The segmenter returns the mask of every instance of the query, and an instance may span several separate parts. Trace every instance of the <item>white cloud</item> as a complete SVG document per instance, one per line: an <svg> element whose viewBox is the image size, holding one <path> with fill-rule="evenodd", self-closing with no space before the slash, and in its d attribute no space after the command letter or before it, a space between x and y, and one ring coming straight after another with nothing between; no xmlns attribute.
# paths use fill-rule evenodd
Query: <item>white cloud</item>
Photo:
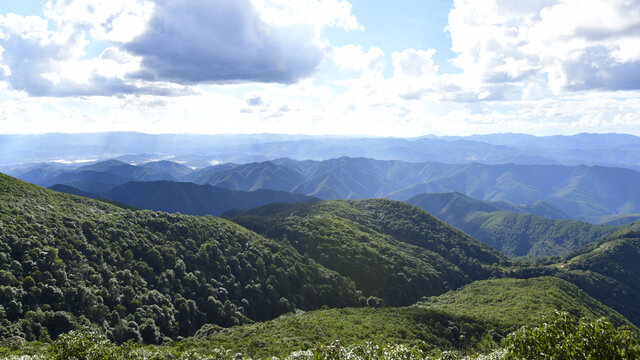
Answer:
<svg viewBox="0 0 640 360"><path fill-rule="evenodd" d="M554 0L523 2L500 0L456 0L449 16L448 30L452 39L452 50L458 54L453 63L463 70L464 76L461 80L473 87L481 86L485 91L494 92L490 84L513 84L511 91L522 91L530 79L540 75L548 77L548 86L556 92L594 89L609 90L640 89L640 0Z"/></svg>
<svg viewBox="0 0 640 360"><path fill-rule="evenodd" d="M384 67L384 53L379 47L371 47L365 52L362 46L358 45L348 44L348 45L333 48L333 62L343 69L348 69L370 74L375 73L380 73Z"/></svg>
<svg viewBox="0 0 640 360"><path fill-rule="evenodd" d="M52 21L59 30L71 27L81 27L89 32L92 37L99 40L118 42L128 42L143 32L153 12L155 4L152 0L58 0L54 3L49 2L45 9L46 18Z"/></svg>
<svg viewBox="0 0 640 360"><path fill-rule="evenodd" d="M261 18L249 0L163 0L157 2L154 13L145 32L124 46L127 51L142 58L142 67L133 77L149 81L166 81L187 84L214 82L269 82L292 83L314 72L324 54L315 40L313 30L305 26L269 27Z"/></svg>
<svg viewBox="0 0 640 360"><path fill-rule="evenodd" d="M426 51L420 50L408 49L401 52L396 52L392 55L394 70L394 76L398 77L417 78L432 77L436 75L439 69L439 68L434 62L432 58L435 53L436 49L429 49Z"/></svg>
<svg viewBox="0 0 640 360"><path fill-rule="evenodd" d="M253 4L261 15L262 19L269 24L280 27L287 26L302 25L312 25L319 32L326 27L334 27L346 30L362 30L364 29L358 22L356 18L351 12L352 6L348 1L340 0L252 0Z"/></svg>
<svg viewBox="0 0 640 360"><path fill-rule="evenodd" d="M260 11L249 0L53 0L45 6L44 17L34 16L0 15L0 79L9 83L14 90L23 91L33 96L106 96L124 94L182 95L196 92L191 86L204 83L257 82L293 83L312 74L325 55L326 42L319 40L323 27L360 28L348 2L337 0L318 1L314 0L294 1L275 0L259 1ZM102 55L96 57L95 50L103 45ZM92 53L86 53L92 43Z"/></svg>

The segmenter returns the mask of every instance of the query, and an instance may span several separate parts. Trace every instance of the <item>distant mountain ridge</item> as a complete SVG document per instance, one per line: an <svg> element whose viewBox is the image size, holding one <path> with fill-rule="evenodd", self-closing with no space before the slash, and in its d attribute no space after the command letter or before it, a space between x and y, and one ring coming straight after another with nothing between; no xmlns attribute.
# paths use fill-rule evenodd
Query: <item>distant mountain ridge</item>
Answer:
<svg viewBox="0 0 640 360"><path fill-rule="evenodd" d="M412 138L290 135L274 134L206 135L178 135L166 134L158 135L128 132L107 132L86 134L0 135L0 144L4 145L0 157L0 165L47 162L55 160L99 159L118 158L127 159L136 154L147 154L146 159L172 157L177 160L201 166L212 161L223 163L231 162L240 163L259 162L281 158L308 159L319 161L345 156L416 162L468 163L475 162L490 164L550 164L573 165L583 164L625 167L639 169L640 137L623 134L579 134L571 136L555 136L539 137L522 134L508 134L476 135L463 137L445 136L440 137L431 135ZM0 170L15 176L9 169Z"/></svg>
<svg viewBox="0 0 640 360"><path fill-rule="evenodd" d="M504 201L516 204L528 204L539 209L530 209L526 212L534 212L546 207L546 216L553 218L563 217L562 212L575 219L593 220L606 215L640 212L640 190L634 184L640 183L640 173L632 170L594 166L526 165L509 164L505 165L418 163L344 157L320 162L307 161L299 162L284 159L277 162L267 162L247 164L229 168L210 167L196 171L190 175L196 181L209 181L214 185L241 190L255 189L267 184L282 173L288 174L286 179L297 179L292 182L277 182L282 190L305 194L325 199L386 197L397 200L404 200L421 193L432 192L458 192L487 201ZM300 179L307 180L292 187ZM207 174L206 178L197 175Z"/></svg>
<svg viewBox="0 0 640 360"><path fill-rule="evenodd" d="M53 177L42 181L39 185L50 186L58 183L73 186L83 191L100 193L130 181L174 180L208 184L233 190L246 191L265 189L284 191L316 197L327 200L338 199L387 198L398 200L405 200L422 193L458 192L485 201L501 201L519 205L526 204L531 208L525 211L541 214L553 218L563 217L563 213L575 219L597 222L604 217L640 212L640 189L635 185L640 183L640 173L629 169L596 166L530 165L507 164L503 165L492 165L476 163L464 164L420 163L362 158L341 157L324 161L299 161L288 159L242 164L228 163L190 171L178 164L166 161L160 166L156 164L132 165L120 162L100 163L60 173Z"/></svg>
<svg viewBox="0 0 640 360"><path fill-rule="evenodd" d="M249 192L243 191L236 191L208 185L201 185L190 183L167 181L149 181L147 182L128 182L101 193L88 193L66 185L53 185L50 189L61 192L98 199L105 199L142 209L194 215L211 215L218 216L230 210L238 209L245 210L272 203L291 202L304 202L313 200L314 198L299 194L263 189Z"/></svg>

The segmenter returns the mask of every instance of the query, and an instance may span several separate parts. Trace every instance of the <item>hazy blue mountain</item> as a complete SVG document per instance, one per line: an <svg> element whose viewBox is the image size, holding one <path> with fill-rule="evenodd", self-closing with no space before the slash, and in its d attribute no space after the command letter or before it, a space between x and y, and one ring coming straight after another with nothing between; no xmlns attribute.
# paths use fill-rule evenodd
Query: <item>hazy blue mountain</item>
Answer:
<svg viewBox="0 0 640 360"><path fill-rule="evenodd" d="M528 204L524 204L517 207L523 211L523 212L547 218L555 220L561 220L568 219L571 217L563 211L559 207L552 203L543 200L539 200Z"/></svg>
<svg viewBox="0 0 640 360"><path fill-rule="evenodd" d="M509 164L503 165L491 165L476 163L464 164L415 163L343 157L324 161L307 161L300 163L293 160L281 159L275 164L271 162L254 163L231 167L214 166L202 171L207 177L195 178L195 182L208 181L213 185L239 190L253 190L259 188L270 188L315 196L325 199L386 197L400 201L425 192L458 192L486 201L503 201L514 204L527 204L519 210L555 219L563 219L569 217L591 220L607 215L640 212L640 189L633 185L640 183L640 172L627 169L596 166L526 165ZM281 174L287 174L284 182ZM502 209L513 210L507 207L503 205Z"/></svg>
<svg viewBox="0 0 640 360"><path fill-rule="evenodd" d="M186 176L192 172L193 172L193 169L178 163L170 161L164 160L159 161L154 161L145 163L140 166L150 170L155 173L163 173L168 175L175 179L179 179Z"/></svg>
<svg viewBox="0 0 640 360"><path fill-rule="evenodd" d="M159 164L150 163L138 166L123 162L123 161L111 159L109 160L79 167L74 171L93 171L104 172L134 181L172 180L176 180L176 176L184 176L186 173L183 167L178 164L170 167L168 160Z"/></svg>
<svg viewBox="0 0 640 360"><path fill-rule="evenodd" d="M320 161L343 156L419 162L467 163L472 161L490 164L518 163L523 164L559 164L572 165L583 164L625 167L639 169L640 141L638 137L619 134L580 134L572 136L537 137L520 134L502 134L462 137L448 137L426 136L414 138L376 138L263 134L243 135L159 135L113 132L89 134L0 135L0 165L45 162L56 160L98 159L119 158L128 161L132 159L172 158L199 166L216 162L232 162L241 163L258 162L286 157L300 160L307 159ZM146 154L142 158L135 154Z"/></svg>
<svg viewBox="0 0 640 360"><path fill-rule="evenodd" d="M597 223L601 225L621 225L630 224L636 222L640 219L640 214L634 213L636 214L632 214L614 215L610 216L602 217Z"/></svg>
<svg viewBox="0 0 640 360"><path fill-rule="evenodd" d="M100 196L95 193L86 192L78 189L74 187L67 185L59 184L55 184L57 185L50 186L49 189L52 190L59 192L90 198L100 198Z"/></svg>
<svg viewBox="0 0 640 360"><path fill-rule="evenodd" d="M227 211L235 209L244 210L273 203L292 202L303 202L312 200L313 198L303 195L286 192L262 189L250 192L229 190L209 185L199 185L190 183L167 181L150 181L146 182L129 182L115 187L107 191L98 193L88 193L66 185L53 185L50 189L71 194L93 198L109 200L142 209L161 211L194 215L213 215L218 216Z"/></svg>
<svg viewBox="0 0 640 360"><path fill-rule="evenodd" d="M640 207L640 189L636 186L640 181L640 172L627 169L595 166L519 165L512 164L502 165L486 165L477 163L458 167L452 166L450 171L439 177L388 195L394 199L406 199L421 193L432 192L446 192L457 191L476 198L489 201L502 200L518 204L529 203L540 199L552 203L574 218L589 219L604 215L630 213L637 212Z"/></svg>
<svg viewBox="0 0 640 360"><path fill-rule="evenodd" d="M553 204L542 201L538 201L528 204L518 205L503 201L494 201L492 202L479 200L457 192L449 193L427 193L417 195L404 201L420 207L433 214L438 214L438 217L446 216L449 221L448 215L457 218L464 217L469 213L477 211L487 212L510 211L518 213L523 213L545 217L556 220L568 219L570 217Z"/></svg>
<svg viewBox="0 0 640 360"><path fill-rule="evenodd" d="M276 190L289 191L298 184L306 180L305 177L293 169L270 162L263 162L236 166L232 165L219 165L211 167L184 177L183 180L204 184L204 183L222 187L234 190L241 190L250 191L258 189L271 189Z"/></svg>
<svg viewBox="0 0 640 360"><path fill-rule="evenodd" d="M130 181L130 179L107 172L84 170L80 171L64 172L52 178L46 180L36 185L39 185L48 187L53 185L60 184L71 186L85 192L94 193L100 193L116 186Z"/></svg>
<svg viewBox="0 0 640 360"><path fill-rule="evenodd" d="M511 205L501 202L486 202L471 198L459 193L429 193L415 196L405 201L424 209L445 222L459 228L478 240L510 256L541 256L564 255L581 248L585 245L620 231L621 227L594 225L576 220L554 220L526 213L524 209L538 208L540 206L519 206ZM553 205L548 207L543 205L543 209L554 209Z"/></svg>
<svg viewBox="0 0 640 360"><path fill-rule="evenodd" d="M6 173L19 178L25 181L30 183L37 184L41 183L49 179L59 175L67 170L65 167L58 165L54 163L43 163L41 164L33 164L27 167L14 169L5 169Z"/></svg>
<svg viewBox="0 0 640 360"><path fill-rule="evenodd" d="M71 186L85 192L94 193L101 193L114 187L130 181L174 180L184 177L193 170L182 165L168 161L151 162L140 165L134 165L115 159L97 162L72 168L47 164L38 164L18 170L13 174L18 178L42 186L49 187L53 185L60 184Z"/></svg>
<svg viewBox="0 0 640 360"><path fill-rule="evenodd" d="M421 193L457 192L486 201L501 201L522 206L519 210L555 219L571 218L596 222L607 216L640 212L640 189L636 186L640 181L640 173L629 169L597 166L535 165L510 164L494 165L477 163L461 164L448 164L431 162L415 163L393 160L378 160L367 158L342 157L323 161L282 159L244 164L231 163L211 166L193 171L179 164L167 161L152 164L132 165L116 160L104 161L61 173L37 185L66 184L87 192L102 192L129 181L175 180L212 185L233 190L248 191L263 189L284 191L327 199L357 199L379 197L404 200ZM506 205L502 209L518 211Z"/></svg>

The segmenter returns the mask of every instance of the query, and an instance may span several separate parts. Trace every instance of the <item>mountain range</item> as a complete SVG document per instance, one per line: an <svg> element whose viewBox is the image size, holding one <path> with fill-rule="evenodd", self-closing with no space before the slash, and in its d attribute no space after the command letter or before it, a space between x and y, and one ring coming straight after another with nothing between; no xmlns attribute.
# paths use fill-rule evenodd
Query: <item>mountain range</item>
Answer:
<svg viewBox="0 0 640 360"><path fill-rule="evenodd" d="M169 161L155 162L133 165L121 161L113 160L72 169L52 171L50 165L25 169L15 176L42 186L67 185L88 193L101 193L130 181L171 180L207 184L232 190L249 191L264 189L283 191L326 199L390 198L397 200L405 200L422 193L458 192L485 201L500 201L530 208L528 212L553 218L567 217L596 223L611 216L640 213L640 190L634 185L640 183L640 172L628 169L598 166L530 165L505 164L493 165L476 163L464 164L420 163L343 157L322 161L300 161L285 159L245 164L226 163L193 170Z"/></svg>
<svg viewBox="0 0 640 360"><path fill-rule="evenodd" d="M289 202L301 202L310 201L314 198L303 195L280 191L261 189L249 192L243 191L236 191L208 185L199 185L191 183L168 181L147 181L145 182L128 182L100 193L91 193L83 191L68 185L57 184L48 188L57 191L97 199L113 201L117 203L129 205L136 208L193 215L211 215L218 216L228 211L236 209L249 209L272 203Z"/></svg>
<svg viewBox="0 0 640 360"><path fill-rule="evenodd" d="M241 163L258 162L282 158L324 160L344 156L420 162L464 163L475 162L490 164L552 164L575 165L582 164L637 168L640 151L640 138L623 134L579 134L571 136L558 136L538 137L521 134L503 134L450 137L427 136L412 138L381 138L262 134L242 135L158 135L124 132L109 133L20 135L0 135L0 165L11 165L57 161L58 163L119 158L125 161L147 162L156 159L172 158L177 161L183 161L190 166L203 167L214 161L220 163L234 162ZM10 168L1 168L2 172L11 173Z"/></svg>

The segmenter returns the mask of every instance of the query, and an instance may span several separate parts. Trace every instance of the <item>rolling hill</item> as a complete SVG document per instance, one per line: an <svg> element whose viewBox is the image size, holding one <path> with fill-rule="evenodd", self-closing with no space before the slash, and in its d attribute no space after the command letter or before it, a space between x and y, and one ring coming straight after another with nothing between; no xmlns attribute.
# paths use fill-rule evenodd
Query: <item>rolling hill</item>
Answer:
<svg viewBox="0 0 640 360"><path fill-rule="evenodd" d="M577 250L590 243L620 231L623 227L609 226L600 226L573 220L555 220L524 213L535 208L541 209L540 213L550 213L558 217L562 217L562 212L552 205L548 205L538 202L531 205L517 206L502 202L486 202L471 198L459 193L418 194L406 201L422 208L451 225L459 228L478 240L492 247L509 256L549 256L564 255Z"/></svg>
<svg viewBox="0 0 640 360"><path fill-rule="evenodd" d="M351 281L301 255L287 243L267 239L228 221L212 217L200 217L143 211L131 211L90 199L51 191L0 174L0 298L4 308L0 337L20 336L28 340L51 338L85 324L99 326L118 342L128 339L156 343L180 336L193 335L205 322L225 326L273 318L294 308L310 310L323 306L338 307L359 305L361 296Z"/></svg>
<svg viewBox="0 0 640 360"><path fill-rule="evenodd" d="M303 204L275 204L232 215L231 220L247 228L273 239L284 239L301 253L353 280L365 296L376 296L393 306L408 305L423 297L438 294L478 279L488 278L500 263L506 263L506 259L495 251L440 221L418 208L404 203L380 199L350 201L334 201Z"/></svg>
<svg viewBox="0 0 640 360"><path fill-rule="evenodd" d="M150 181L146 182L129 182L115 187L105 192L99 193L87 193L69 186L57 184L48 188L52 190L102 200L107 200L135 207L135 208L193 215L211 215L218 216L229 210L239 209L244 210L272 203L285 202L302 202L315 200L313 198L303 195L286 192L262 189L250 192L230 190L209 185L199 185L190 183L167 181Z"/></svg>

